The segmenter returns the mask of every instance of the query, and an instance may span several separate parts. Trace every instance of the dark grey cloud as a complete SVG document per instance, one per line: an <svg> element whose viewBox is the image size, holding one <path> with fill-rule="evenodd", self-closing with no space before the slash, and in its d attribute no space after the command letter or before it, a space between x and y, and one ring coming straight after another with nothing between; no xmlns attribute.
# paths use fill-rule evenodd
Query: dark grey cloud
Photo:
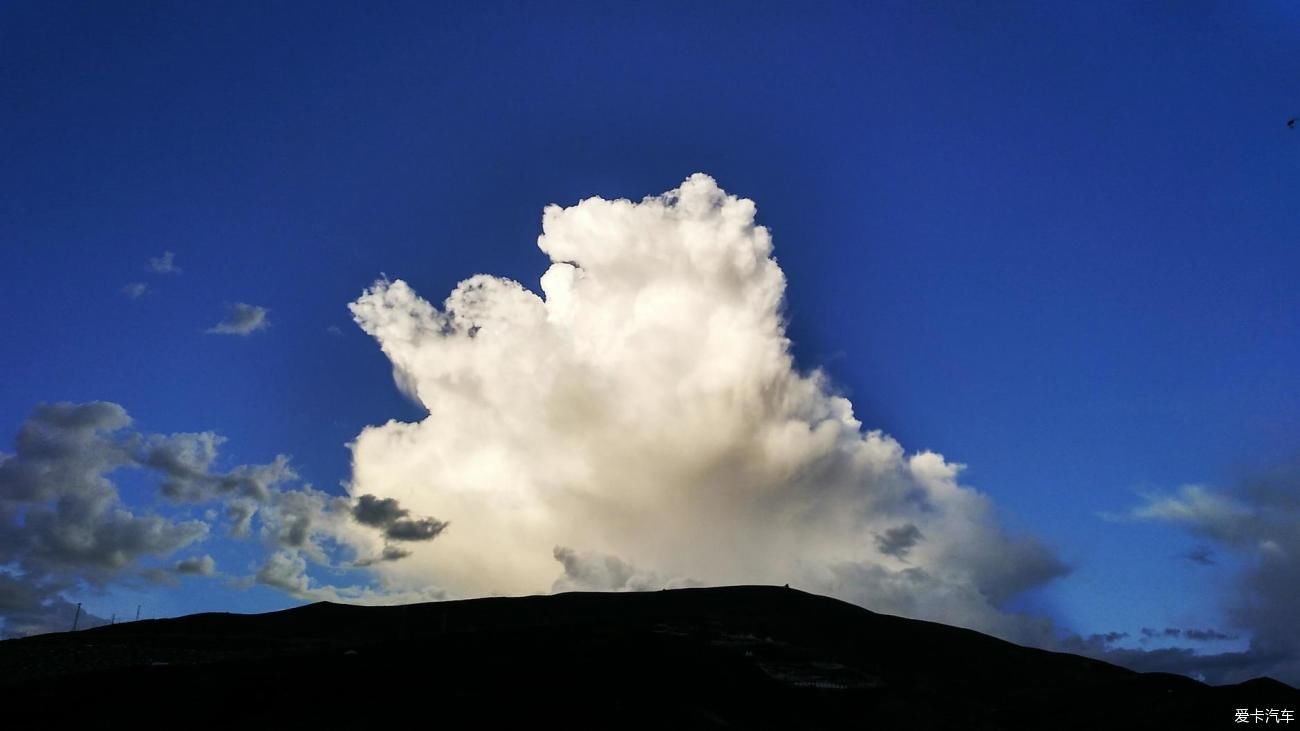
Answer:
<svg viewBox="0 0 1300 731"><path fill-rule="evenodd" d="M15 637L72 629L75 617L78 628L86 628L108 624L107 620L83 608L78 618L77 605L59 594L66 586L35 581L26 578L0 573L0 617L3 621L3 626L0 630L0 638Z"/></svg>
<svg viewBox="0 0 1300 731"><path fill-rule="evenodd" d="M264 307L240 302L231 305L225 319L206 331L211 334L217 334L246 336L269 327L270 323L268 316L269 310Z"/></svg>
<svg viewBox="0 0 1300 731"><path fill-rule="evenodd" d="M590 551L581 552L564 546L555 546L552 556L563 566L563 574L554 584L552 591L645 591L665 588L665 580L655 572L642 570L616 556Z"/></svg>
<svg viewBox="0 0 1300 731"><path fill-rule="evenodd" d="M388 545L383 548L382 553L378 556L367 559L355 561L353 565L359 567L365 567L387 562L400 560L411 555L410 551L397 546Z"/></svg>
<svg viewBox="0 0 1300 731"><path fill-rule="evenodd" d="M1107 648L1096 643L1075 638L1062 644L1061 649L1126 667L1139 672L1159 672L1180 674L1200 679L1213 685L1233 684L1260 677L1271 677L1287 682L1284 671L1292 661L1289 653L1254 647L1247 650L1218 653L1203 653L1191 647L1174 647L1154 649Z"/></svg>
<svg viewBox="0 0 1300 731"><path fill-rule="evenodd" d="M1164 647L1156 649L1113 647L1114 643L1128 637L1127 633L1111 632L1091 635L1085 638L1074 635L1068 636L1053 648L1102 660L1142 672L1160 672L1180 674L1200 679L1211 684L1226 684L1267 675L1278 676L1268 670L1285 655L1251 650L1207 654L1190 647ZM1143 628L1141 632L1145 641L1155 638L1181 636L1182 640L1203 641L1215 641L1236 638L1215 630Z"/></svg>
<svg viewBox="0 0 1300 731"><path fill-rule="evenodd" d="M434 518L423 518L419 519L400 519L389 524L385 530L385 536L390 539L401 541L425 541L434 539L448 527L448 523Z"/></svg>
<svg viewBox="0 0 1300 731"><path fill-rule="evenodd" d="M132 462L128 450L108 436L131 423L125 411L115 404L95 402L81 405L59 404L38 406L20 428L15 440L16 454L0 459L0 501L15 503L40 502L95 489L107 484L103 474Z"/></svg>
<svg viewBox="0 0 1300 731"><path fill-rule="evenodd" d="M553 550L553 557L563 566L563 574L553 582L552 591L644 591L701 586L700 582L688 577L672 577L639 567L617 556L595 551L579 551L563 546L556 546Z"/></svg>
<svg viewBox="0 0 1300 731"><path fill-rule="evenodd" d="M1059 558L1054 551L1035 538L999 536L997 540L969 546L965 558L976 570L973 575L980 592L996 606L1000 606L1029 590L1046 584L1071 572L1071 567Z"/></svg>
<svg viewBox="0 0 1300 731"><path fill-rule="evenodd" d="M275 531L276 541L282 546L297 548L305 546L312 532L312 524L321 507L298 493L284 496L280 506L278 524Z"/></svg>
<svg viewBox="0 0 1300 731"><path fill-rule="evenodd" d="M211 432L153 435L139 441L137 461L142 465L157 470L166 477L160 484L161 493L172 500L187 502L203 502L219 499L248 498L258 502L267 502L277 486L298 478L285 455L279 455L270 463L258 465L240 465L224 473L211 471L219 446L225 442L224 438Z"/></svg>
<svg viewBox="0 0 1300 731"><path fill-rule="evenodd" d="M890 528L882 533L875 536L877 548L882 553L900 559L904 559L909 550L923 539L923 535L916 525L909 523L903 525Z"/></svg>
<svg viewBox="0 0 1300 731"><path fill-rule="evenodd" d="M1208 546L1200 545L1193 548L1181 556L1194 563L1207 566L1215 564L1214 553Z"/></svg>
<svg viewBox="0 0 1300 731"><path fill-rule="evenodd" d="M6 613L27 608L38 606L45 600L46 595L38 586L0 572L0 613Z"/></svg>
<svg viewBox="0 0 1300 731"><path fill-rule="evenodd" d="M1091 657L1104 658L1113 650L1111 646L1129 637L1129 633L1125 632L1112 631L1112 632L1090 634L1086 637L1075 634L1068 634L1050 649L1058 650Z"/></svg>
<svg viewBox="0 0 1300 731"><path fill-rule="evenodd" d="M165 477L160 486L161 493L175 500L188 500L197 501L206 499L206 484L214 478L209 472L224 439L212 432L175 434L167 436L155 435L144 440L139 448L138 459L141 464L161 472Z"/></svg>
<svg viewBox="0 0 1300 731"><path fill-rule="evenodd" d="M312 586L307 573L308 561L331 568L363 566L405 558L412 552L386 542L431 540L447 528L445 521L414 516L391 501L372 499L355 508L350 500L303 485L283 454L270 463L218 468L223 437L211 432L151 434L135 430L125 408L109 402L40 404L18 430L13 454L0 453L0 629L8 635L62 629L70 596L101 590L114 582L136 585L141 581L176 585L180 576L215 576L215 562L209 554L196 554L177 560L171 556L208 538L212 522L224 518L232 538L248 538L256 527L261 544L272 552L255 575L236 580L237 585L264 584L303 598L328 598L376 602L394 596L387 588ZM153 503L125 504L115 480L129 470L157 488ZM386 543L379 555L364 561L351 560L350 551L372 551L369 540L353 544L359 515L381 531ZM431 598L433 590L400 595Z"/></svg>
<svg viewBox="0 0 1300 731"><path fill-rule="evenodd" d="M399 502L393 498L385 498L381 499L369 494L359 496L357 505L353 508L353 515L357 522L374 527L385 527L399 519L407 516L409 511L400 507Z"/></svg>
<svg viewBox="0 0 1300 731"><path fill-rule="evenodd" d="M306 560L297 552L279 551L270 556L265 564L259 569L254 578L257 583L276 588L296 596L304 596L308 591L310 583L307 574Z"/></svg>
<svg viewBox="0 0 1300 731"><path fill-rule="evenodd" d="M165 556L206 537L209 529L206 523L196 520L176 522L159 516L149 515L138 516L123 508L115 490L96 493L64 496L52 509L31 507L26 510L23 530L27 551L23 560L52 568L111 574L129 567L144 556Z"/></svg>
<svg viewBox="0 0 1300 731"><path fill-rule="evenodd" d="M277 455L276 459L269 463L260 465L245 465L237 467L222 475L216 484L219 493L248 498L261 502L268 501L278 485L299 478L296 473L289 464L289 458L284 455Z"/></svg>
<svg viewBox="0 0 1300 731"><path fill-rule="evenodd" d="M1173 494L1148 496L1145 504L1130 512L1133 518L1171 523L1181 526L1191 534L1210 541L1214 549L1241 556L1244 565L1224 606L1231 628L1250 638L1249 648L1243 652L1196 656L1195 662L1210 663L1202 658L1219 657L1211 670L1202 673L1229 683L1265 674L1295 685L1300 685L1300 625L1295 620L1300 611L1300 543L1300 463L1292 462L1246 480L1233 490L1216 490L1203 486L1185 486ZM1184 631L1183 638L1203 641L1225 639L1216 635L1190 636Z"/></svg>
<svg viewBox="0 0 1300 731"><path fill-rule="evenodd" d="M350 512L352 516L359 524L382 529L387 539L398 541L425 541L434 539L448 527L449 523L430 517L414 519L408 518L409 510L402 508L395 498L378 498L373 495L365 494L360 496Z"/></svg>
<svg viewBox="0 0 1300 731"><path fill-rule="evenodd" d="M376 590L361 586L338 586L319 583L308 574L308 563L302 552L292 549L283 549L271 554L254 576L247 577L239 583L245 587L258 584L275 588L303 600L341 602L361 604L385 604L433 601L448 598L441 588L431 587L415 590ZM352 567L368 566L387 560L395 560L396 555L401 549L386 550L383 554L389 558L380 557L367 561L351 563Z"/></svg>
<svg viewBox="0 0 1300 731"><path fill-rule="evenodd" d="M178 575L174 567L167 568L159 567L152 567L143 569L138 572L139 577L151 584L173 587L179 586Z"/></svg>
<svg viewBox="0 0 1300 731"><path fill-rule="evenodd" d="M177 562L173 568L175 573L185 575L189 575L212 576L215 572L215 561L209 554L200 556L183 559Z"/></svg>
<svg viewBox="0 0 1300 731"><path fill-rule="evenodd" d="M247 500L239 500L227 504L225 510L226 517L230 524L229 533L232 537L239 538L247 537L250 532L252 519L257 510L256 504Z"/></svg>
<svg viewBox="0 0 1300 731"><path fill-rule="evenodd" d="M1221 632L1216 630L1215 629L1186 629L1182 630L1182 636L1186 639L1196 641L1219 641L1234 640L1238 638L1238 635Z"/></svg>
<svg viewBox="0 0 1300 731"><path fill-rule="evenodd" d="M224 509L233 536L248 536L255 515L262 511L262 529L274 546L291 546L325 560L312 535L336 516L349 517L351 507L346 499L327 495L306 486L290 491L281 484L297 478L283 455L266 465L240 465L223 472L215 469L222 437L212 433L145 434L132 428L129 414L119 405L107 402L39 404L17 431L12 455L0 453L0 574L4 579L0 601L0 621L6 634L27 633L41 627L57 627L63 619L41 620L44 615L54 616L70 594L95 590L117 581L175 582L175 575L213 575L216 563L207 554L160 566L155 562L206 539L210 530L208 521L188 518L185 503L215 502ZM125 505L116 483L119 472L133 471L156 484L160 500L153 509ZM214 519L221 511L210 508L203 513Z"/></svg>
<svg viewBox="0 0 1300 731"><path fill-rule="evenodd" d="M124 506L108 474L125 466L136 466L130 445L138 436L124 431L131 422L124 409L114 403L96 403L39 405L20 429L15 441L16 453L0 461L0 528L0 564L14 563L22 567L25 575L36 576L72 570L99 581L130 567L142 556L163 556L205 537L209 528L201 520L175 521L156 515L136 515Z"/></svg>
<svg viewBox="0 0 1300 731"><path fill-rule="evenodd" d="M350 502L342 497L330 495L307 485L291 491L277 491L262 508L263 535L278 548L301 549L318 562L326 563L325 551L315 538L323 529L351 518Z"/></svg>
<svg viewBox="0 0 1300 731"><path fill-rule="evenodd" d="M1144 640L1161 638L1166 639L1187 639L1196 640L1219 639L1231 639L1235 637L1210 629L1186 629L1171 627L1160 629L1142 627L1140 632Z"/></svg>
<svg viewBox="0 0 1300 731"><path fill-rule="evenodd" d="M179 274L183 272L175 263L175 256L173 252L169 251L165 251L161 256L149 258L149 268L151 272L162 274Z"/></svg>

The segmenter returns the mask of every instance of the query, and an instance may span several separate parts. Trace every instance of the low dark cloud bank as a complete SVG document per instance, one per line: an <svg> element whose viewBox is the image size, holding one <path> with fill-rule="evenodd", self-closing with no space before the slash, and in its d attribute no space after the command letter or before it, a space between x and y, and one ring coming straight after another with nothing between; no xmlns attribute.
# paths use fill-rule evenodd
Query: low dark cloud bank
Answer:
<svg viewBox="0 0 1300 731"><path fill-rule="evenodd" d="M1291 462L1247 480L1233 490L1217 490L1199 485L1187 485L1174 493L1148 496L1144 504L1130 511L1129 518L1177 525L1206 544L1197 546L1189 556L1199 563L1209 562L1215 552L1237 555L1246 566L1236 578L1234 591L1224 599L1229 628L1160 630L1158 636L1200 642L1213 642L1249 636L1249 647L1244 651L1202 655L1186 649L1124 652L1106 657L1133 667L1146 667L1201 676L1212 682L1234 682L1267 675L1300 686L1300 567L1300 462Z"/></svg>
<svg viewBox="0 0 1300 731"><path fill-rule="evenodd" d="M305 562L335 565L330 553L353 545L356 534L371 531L371 526L354 520L352 502L301 483L283 454L268 463L217 469L218 449L225 440L212 432L153 434L137 431L123 406L107 402L46 404L37 407L19 429L12 454L0 454L0 621L7 636L70 629L75 611L74 596L94 597L115 582L175 583L178 577L208 577L216 575L216 561L204 553L166 562L175 553L207 541L218 519L227 521L227 534L239 540L255 534L272 554L255 579L302 596L310 591ZM437 536L447 524L428 517L413 518L393 502L393 516L378 527L392 540L428 541ZM156 487L156 499L144 505L127 505L117 483L128 472L141 474ZM409 554L396 548L384 550L378 560L393 562ZM93 626L99 619L85 611L79 626ZM353 593L364 598L379 599L357 588ZM336 587L314 587L329 594Z"/></svg>

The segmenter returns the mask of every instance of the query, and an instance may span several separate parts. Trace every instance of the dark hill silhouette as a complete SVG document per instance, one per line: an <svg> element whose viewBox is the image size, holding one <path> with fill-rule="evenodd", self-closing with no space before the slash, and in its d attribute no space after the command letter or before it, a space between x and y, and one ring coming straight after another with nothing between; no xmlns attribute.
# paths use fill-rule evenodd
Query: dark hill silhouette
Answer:
<svg viewBox="0 0 1300 731"><path fill-rule="evenodd" d="M638 593L579 593L515 598L490 598L388 607L366 607L321 603L263 615L201 614L0 642L0 696L42 718L116 724L263 727L307 722L401 724L484 728L576 726L594 728L801 728L966 729L1231 728L1236 708L1300 710L1300 691L1267 678L1235 686L1212 687L1179 675L1138 673L1092 659L1017 646L973 631L874 613L840 601L784 588L749 586Z"/></svg>

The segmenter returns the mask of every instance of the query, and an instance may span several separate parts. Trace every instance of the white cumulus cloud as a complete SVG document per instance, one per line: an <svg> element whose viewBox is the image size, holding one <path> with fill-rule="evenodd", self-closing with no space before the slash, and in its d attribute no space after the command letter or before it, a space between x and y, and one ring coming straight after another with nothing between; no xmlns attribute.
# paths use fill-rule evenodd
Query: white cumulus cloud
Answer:
<svg viewBox="0 0 1300 731"><path fill-rule="evenodd" d="M822 372L797 369L781 317L786 278L774 258L770 232L755 222L755 203L725 193L706 175L696 174L672 191L637 202L591 198L569 207L547 206L538 245L552 260L536 294L515 281L486 275L469 277L437 308L401 281L379 281L350 306L355 319L391 359L398 384L429 411L420 423L391 422L363 430L353 445L353 497L394 498L411 511L447 522L437 541L403 544L411 557L372 565L392 587L438 586L452 595L540 593L555 588L651 588L658 585L783 583L844 598L874 609L954 623L1033 642L1046 625L1002 611L1006 601L1067 571L1051 551L1030 537L1011 536L1000 527L989 498L960 482L961 467L930 451L910 452L882 431L864 429L848 400L833 393ZM375 534L361 555L379 555L382 538Z"/></svg>

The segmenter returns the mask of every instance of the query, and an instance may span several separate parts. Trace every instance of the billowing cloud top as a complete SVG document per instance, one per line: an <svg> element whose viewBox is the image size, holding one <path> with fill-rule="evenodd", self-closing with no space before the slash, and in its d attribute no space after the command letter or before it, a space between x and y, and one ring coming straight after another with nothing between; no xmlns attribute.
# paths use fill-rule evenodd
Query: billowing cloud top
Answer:
<svg viewBox="0 0 1300 731"><path fill-rule="evenodd" d="M755 203L724 193L710 177L697 173L675 190L637 202L591 198L570 207L548 206L538 244L553 262L541 280L542 297L509 280L480 274L462 282L438 310L401 281L379 281L350 306L356 320L392 361L399 386L429 411L424 421L369 427L354 441L352 494L396 499L412 510L446 519L450 527L431 544L408 544L412 558L377 565L392 585L438 586L454 594L527 593L559 588L627 589L688 583L789 583L882 610L960 624L1028 641L1036 626L1000 610L1007 600L1066 571L1053 554L1033 539L1009 537L998 525L987 497L959 483L960 467L931 452L910 453L881 431L864 431L849 401L832 393L821 371L799 372L794 362L781 313L785 284L767 229L755 224Z"/></svg>

